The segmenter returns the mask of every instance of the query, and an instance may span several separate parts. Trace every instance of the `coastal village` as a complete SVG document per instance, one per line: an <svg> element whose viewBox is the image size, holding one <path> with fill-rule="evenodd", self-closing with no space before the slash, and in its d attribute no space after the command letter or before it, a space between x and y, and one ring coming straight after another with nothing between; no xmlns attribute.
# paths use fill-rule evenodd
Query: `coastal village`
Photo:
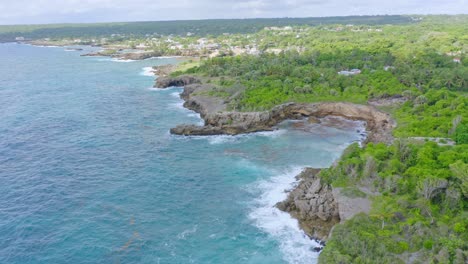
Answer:
<svg viewBox="0 0 468 264"><path fill-rule="evenodd" d="M34 45L53 46L72 46L89 45L102 48L102 50L82 55L83 56L107 56L123 60L140 60L154 57L169 56L192 57L203 59L230 56L240 56L244 55L257 56L264 54L273 54L277 55L283 52L294 51L300 53L311 51L309 43L314 40L314 34L337 34L345 36L352 34L363 34L374 35L383 34L387 29L391 29L392 25L375 26L346 24L347 25L331 25L312 27L303 26L267 27L255 34L236 34L226 33L216 36L199 36L193 32L189 32L179 35L166 35L155 33L146 35L142 37L115 33L105 37L95 38L83 38L55 39L47 38L31 41L21 36L16 37L16 41L22 43L29 43ZM452 49L444 53L452 59L454 63L462 64L462 55L468 53L467 47L463 46L461 50ZM344 76L351 76L361 74L363 70L362 68L344 68L336 74ZM395 68L387 64L383 69L389 71ZM78 47L69 47L70 50L82 50Z"/></svg>
<svg viewBox="0 0 468 264"><path fill-rule="evenodd" d="M278 54L282 52L294 50L298 52L302 52L306 51L306 45L291 45L288 43L276 42L275 39L287 39L291 38L297 40L308 37L316 32L309 27L295 27L288 26L284 27L266 27L260 32L256 34L237 34L225 33L216 37L209 36L203 37L198 37L194 32L188 32L184 35L161 35L157 33L151 34L146 34L144 38L138 38L123 34L112 34L108 37L84 39L84 38L63 39L57 40L46 38L39 40L30 41L20 36L16 37L16 41L21 42L27 42L37 45L55 45L59 46L74 45L89 45L101 47L105 50L114 50L118 52L130 52L128 51L143 53L159 53L163 56L198 56L202 58L208 58L228 56L247 55L259 55L263 53L269 53ZM383 31L382 27L362 26L357 26L349 24L345 26L325 27L318 27L318 31L339 32L351 32L355 33L364 32L378 33Z"/></svg>

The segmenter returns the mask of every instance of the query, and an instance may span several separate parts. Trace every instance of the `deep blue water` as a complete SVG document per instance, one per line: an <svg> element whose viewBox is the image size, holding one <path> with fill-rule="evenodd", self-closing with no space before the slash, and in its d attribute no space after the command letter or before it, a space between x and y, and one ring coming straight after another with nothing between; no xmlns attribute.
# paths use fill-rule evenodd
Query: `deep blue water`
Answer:
<svg viewBox="0 0 468 264"><path fill-rule="evenodd" d="M0 263L294 263L314 263L318 255L310 250L316 244L304 236L293 219L272 206L286 197L285 189L291 188L295 176L303 166L325 167L330 165L350 142L359 138L354 124L347 123L342 127L316 125L304 128L287 121L279 131L238 136L194 137L171 136L167 130L180 123L200 123L199 116L181 107L180 88L161 90L150 89L155 77L143 76L143 68L158 64L175 63L176 59L157 59L134 62L118 62L103 58L80 57L80 52L65 52L63 48L49 48L12 44L1 44L0 52Z"/></svg>

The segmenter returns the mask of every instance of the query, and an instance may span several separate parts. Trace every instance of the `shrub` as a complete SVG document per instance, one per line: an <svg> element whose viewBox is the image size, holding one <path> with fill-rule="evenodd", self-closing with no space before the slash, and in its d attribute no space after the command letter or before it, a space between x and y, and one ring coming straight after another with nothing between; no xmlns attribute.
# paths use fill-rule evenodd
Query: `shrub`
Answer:
<svg viewBox="0 0 468 264"><path fill-rule="evenodd" d="M455 140L457 144L468 144L468 123L464 123L459 125L458 126L455 133Z"/></svg>

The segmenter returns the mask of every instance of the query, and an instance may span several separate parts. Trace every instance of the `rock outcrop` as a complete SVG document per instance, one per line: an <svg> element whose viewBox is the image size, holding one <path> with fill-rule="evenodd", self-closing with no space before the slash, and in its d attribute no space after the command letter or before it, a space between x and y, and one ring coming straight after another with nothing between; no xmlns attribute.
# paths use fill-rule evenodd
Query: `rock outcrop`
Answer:
<svg viewBox="0 0 468 264"><path fill-rule="evenodd" d="M192 84L197 84L202 82L197 78L193 76L187 75L183 75L181 76L172 78L168 77L159 77L156 81L155 87L158 88L179 87L180 87Z"/></svg>
<svg viewBox="0 0 468 264"><path fill-rule="evenodd" d="M393 141L392 130L396 125L395 121L387 114L380 111L373 106L339 102L312 103L308 104L302 103L289 103L278 106L269 111L255 112L239 112L227 111L228 102L220 98L207 95L216 88L209 84L202 84L200 80L192 76L181 76L176 78L158 78L156 87L185 86L181 96L185 101L184 106L199 113L204 121L204 126L188 125L181 125L171 129L171 134L184 135L213 135L224 134L233 135L274 129L277 124L287 119L301 119L308 118L309 123L319 123L321 118L328 116L338 116L353 120L365 121L368 134L366 142L383 142L389 144ZM351 217L360 212L368 213L370 208L370 202L367 198L351 197L346 197L340 189L333 189L330 185L323 183L318 175L320 170L308 168L299 175L300 181L297 187L290 192L286 200L277 204L279 209L289 213L298 220L302 229L311 237L322 241L326 241L334 225Z"/></svg>
<svg viewBox="0 0 468 264"><path fill-rule="evenodd" d="M360 188L359 191L365 194L365 197L350 197L343 193L343 188L333 188L333 195L338 205L340 221L343 222L353 217L359 213L364 213L369 214L371 206L371 201L369 200L367 195L376 195L375 193L371 193L367 190L363 188Z"/></svg>
<svg viewBox="0 0 468 264"><path fill-rule="evenodd" d="M221 99L211 96L205 95L213 86L200 84L200 80L191 76L183 76L176 78L159 78L157 82L157 87L180 86L185 86L182 98L186 101L184 106L199 113L205 122L205 126L203 127L181 125L171 131L172 133L182 135L203 135L226 134L231 135L261 131L271 130L279 123L287 119L299 119L308 117L311 120L328 116L340 116L348 119L365 121L368 132L367 142L380 142L391 143L393 139L391 132L396 125L392 118L387 114L382 112L371 106L339 102L313 103L309 104L291 103L280 105L274 108L270 111L256 112L234 112L226 111L227 103Z"/></svg>
<svg viewBox="0 0 468 264"><path fill-rule="evenodd" d="M86 57L105 57L110 55L108 54L107 54L101 51L102 52L94 52L83 54L79 55L81 56Z"/></svg>
<svg viewBox="0 0 468 264"><path fill-rule="evenodd" d="M311 238L323 241L327 240L332 229L337 223L343 222L351 218L360 213L369 213L371 207L371 203L367 195L371 194L369 191L362 188L358 190L366 195L362 197L351 197L344 192L342 188L334 188L328 184L322 182L319 175L320 169L306 168L298 177L300 181L296 188L290 192L286 200L278 203L276 208L289 213L299 221L300 226Z"/></svg>
<svg viewBox="0 0 468 264"><path fill-rule="evenodd" d="M393 106L402 104L409 100L408 98L401 95L396 95L390 96L386 95L388 96L382 96L378 98L374 98L369 100L368 103L370 105L378 107L381 106Z"/></svg>
<svg viewBox="0 0 468 264"><path fill-rule="evenodd" d="M284 201L277 204L278 208L283 211L288 212L294 217L298 219L301 227L311 238L317 239L322 241L326 241L333 226L340 222L339 210L339 206L333 194L332 187L326 184L323 184L317 174L321 171L318 169L307 168L298 176L302 179L297 187L289 193L288 198Z"/></svg>
<svg viewBox="0 0 468 264"><path fill-rule="evenodd" d="M108 49L103 51L93 52L85 54L80 55L83 56L89 56L87 57L98 56L109 57L114 58L120 60L142 60L162 56L162 54L158 52L121 52L121 50L116 51L111 53Z"/></svg>
<svg viewBox="0 0 468 264"><path fill-rule="evenodd" d="M166 65L153 66L153 70L154 74L160 77L166 77L176 70L177 66L178 65L170 64L164 64Z"/></svg>
<svg viewBox="0 0 468 264"><path fill-rule="evenodd" d="M142 60L151 58L155 57L159 57L162 56L162 53L158 52L154 52L150 51L152 52L130 52L118 54L113 55L112 57L122 60Z"/></svg>

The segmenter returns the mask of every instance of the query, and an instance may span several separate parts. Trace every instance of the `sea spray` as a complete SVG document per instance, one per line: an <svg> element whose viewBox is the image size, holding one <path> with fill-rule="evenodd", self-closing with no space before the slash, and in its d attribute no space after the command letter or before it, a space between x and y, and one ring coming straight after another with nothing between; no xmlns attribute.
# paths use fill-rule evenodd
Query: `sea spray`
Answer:
<svg viewBox="0 0 468 264"><path fill-rule="evenodd" d="M321 245L315 241L310 239L299 227L298 221L290 216L289 214L281 211L275 206L279 202L287 199L287 191L292 189L297 182L295 178L302 170L302 167L295 167L284 172L277 173L277 175L267 179L260 180L251 186L250 190L258 196L252 203L251 207L251 211L248 216L258 228L262 230L278 241L285 260L289 263L315 263L318 257L318 253L312 250Z"/></svg>
<svg viewBox="0 0 468 264"><path fill-rule="evenodd" d="M154 72L153 67L145 67L141 70L143 71L139 74L143 76L153 77L155 76Z"/></svg>

